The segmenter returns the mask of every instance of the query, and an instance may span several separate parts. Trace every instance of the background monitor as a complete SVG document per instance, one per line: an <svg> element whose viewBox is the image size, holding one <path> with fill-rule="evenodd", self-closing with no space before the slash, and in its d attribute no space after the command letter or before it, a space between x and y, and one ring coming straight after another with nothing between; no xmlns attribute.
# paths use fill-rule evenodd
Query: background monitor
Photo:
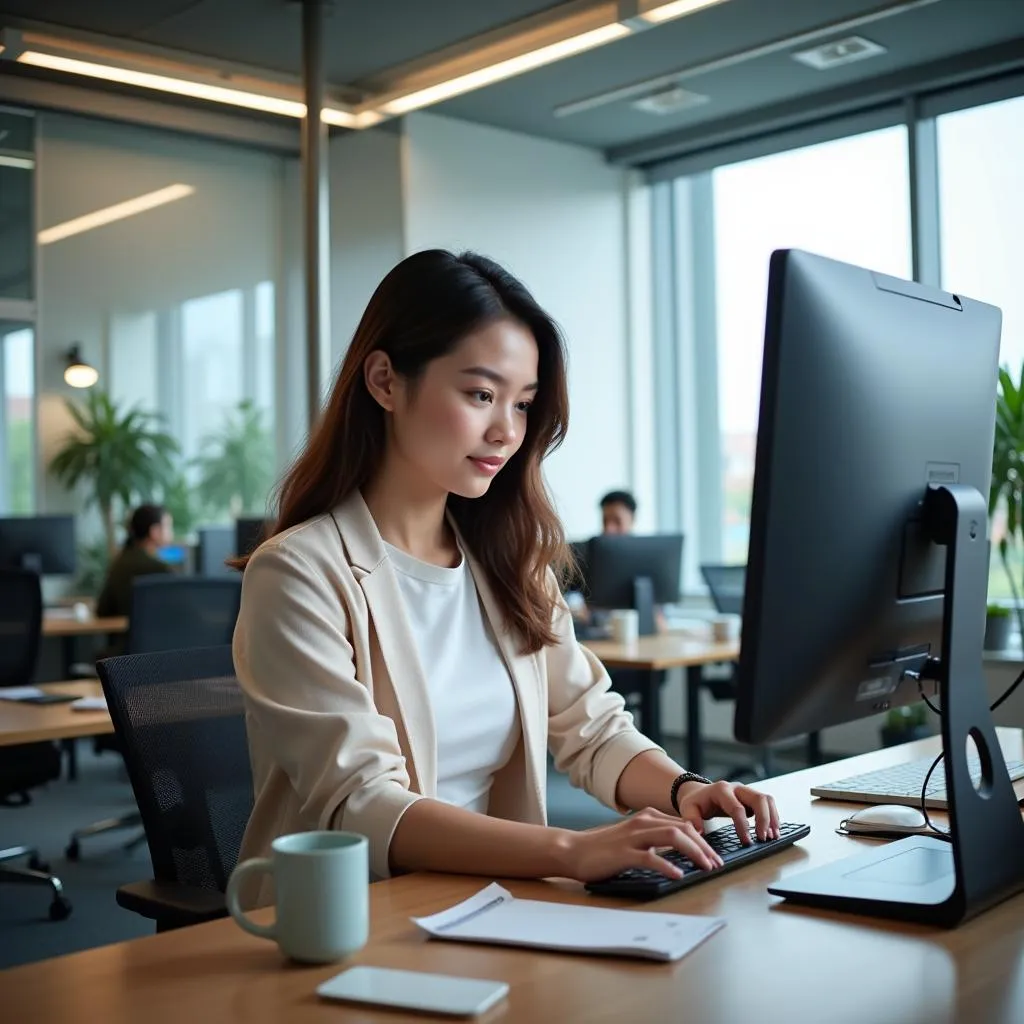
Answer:
<svg viewBox="0 0 1024 1024"><path fill-rule="evenodd" d="M250 554L262 543L267 531L267 521L264 517L237 518L235 526L235 555L242 556Z"/></svg>
<svg viewBox="0 0 1024 1024"><path fill-rule="evenodd" d="M65 515L0 518L0 566L29 569L45 575L69 575L76 571L75 517Z"/></svg>
<svg viewBox="0 0 1024 1024"><path fill-rule="evenodd" d="M903 671L941 654L946 552L927 537L921 518L928 485L957 483L975 488L987 502L991 473L1001 317L997 308L804 252L774 252L771 260L735 725L737 739L760 744L846 722L919 700L918 685ZM976 614L984 622L984 588Z"/></svg>
<svg viewBox="0 0 1024 1024"><path fill-rule="evenodd" d="M226 564L227 560L234 557L236 549L236 529L230 526L210 526L197 529L196 573L203 576L234 576L237 572Z"/></svg>
<svg viewBox="0 0 1024 1024"><path fill-rule="evenodd" d="M632 534L603 535L590 539L586 554L586 588L584 592L587 602L594 607L610 609L635 608L640 612L640 632L645 635L654 632L653 605L677 602L680 594L683 536L679 534L638 535Z"/></svg>
<svg viewBox="0 0 1024 1024"><path fill-rule="evenodd" d="M745 582L746 565L741 564L701 564L700 570L708 587L716 611L721 614L742 614Z"/></svg>
<svg viewBox="0 0 1024 1024"><path fill-rule="evenodd" d="M156 552L157 558L175 570L181 572L186 571L189 567L189 548L183 544L170 544L160 547Z"/></svg>

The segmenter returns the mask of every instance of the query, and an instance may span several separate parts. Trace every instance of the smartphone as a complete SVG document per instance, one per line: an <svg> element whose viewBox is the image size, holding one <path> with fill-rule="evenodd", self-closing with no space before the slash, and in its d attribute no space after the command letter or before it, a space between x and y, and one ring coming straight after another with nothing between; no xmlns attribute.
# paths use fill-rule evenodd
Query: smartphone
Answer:
<svg viewBox="0 0 1024 1024"><path fill-rule="evenodd" d="M483 1013L507 995L509 986L505 982L368 966L357 966L344 971L319 986L316 991L322 998L466 1017Z"/></svg>

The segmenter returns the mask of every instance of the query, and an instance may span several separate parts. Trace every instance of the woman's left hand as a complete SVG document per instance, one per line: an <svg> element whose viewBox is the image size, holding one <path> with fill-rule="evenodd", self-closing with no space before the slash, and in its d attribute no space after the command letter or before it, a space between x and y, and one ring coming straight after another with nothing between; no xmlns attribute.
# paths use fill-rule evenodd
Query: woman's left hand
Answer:
<svg viewBox="0 0 1024 1024"><path fill-rule="evenodd" d="M779 815L773 798L750 787L724 781L708 784L696 782L686 783L680 790L678 797L680 817L691 822L698 832L703 832L703 819L725 815L733 820L738 835L745 844L750 841L750 832L747 818L752 814L755 818L755 830L757 838L763 840L779 837Z"/></svg>

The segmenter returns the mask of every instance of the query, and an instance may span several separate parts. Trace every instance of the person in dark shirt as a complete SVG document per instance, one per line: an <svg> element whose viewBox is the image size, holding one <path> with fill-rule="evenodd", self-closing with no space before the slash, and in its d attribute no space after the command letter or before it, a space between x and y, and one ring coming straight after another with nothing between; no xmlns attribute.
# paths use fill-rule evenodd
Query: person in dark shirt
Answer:
<svg viewBox="0 0 1024 1024"><path fill-rule="evenodd" d="M157 551L172 540L173 532L172 517L161 505L146 504L136 508L130 519L126 543L109 568L105 582L96 604L96 616L101 617L125 617L130 614L133 582L138 576L169 572L171 568L157 557ZM110 650L104 653L111 655L123 653L124 637L111 637Z"/></svg>

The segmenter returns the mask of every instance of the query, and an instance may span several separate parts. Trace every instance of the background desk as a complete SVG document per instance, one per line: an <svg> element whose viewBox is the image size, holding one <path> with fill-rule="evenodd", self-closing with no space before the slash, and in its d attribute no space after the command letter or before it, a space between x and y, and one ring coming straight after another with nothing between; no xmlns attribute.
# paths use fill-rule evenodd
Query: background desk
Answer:
<svg viewBox="0 0 1024 1024"><path fill-rule="evenodd" d="M788 851L663 900L641 905L588 897L576 883L508 882L507 887L520 897L674 912L721 915L728 926L680 962L665 964L428 940L408 920L446 907L481 889L490 879L435 875L410 875L371 886L371 942L350 962L506 980L512 985L508 1001L480 1019L484 1022L593 1021L692 1021L701 1024L736 1024L743 1021L795 1024L951 1024L967 1020L996 1024L1024 1021L1024 897L1008 902L954 931L786 907L765 891L769 883L788 874L848 855L871 842L837 836L833 830L850 806L809 799L809 787L814 783L927 755L939 746L932 739L802 771L764 784L776 796L785 819L810 822L812 835ZM183 1020L251 1024L428 1019L319 1002L315 987L345 966L303 967L285 965L273 944L246 935L229 919L0 972L5 1020L92 1024L93 1020L178 1024ZM1021 757L1021 736L1018 730L1003 735L1009 756ZM269 921L272 910L257 911L257 920Z"/></svg>
<svg viewBox="0 0 1024 1024"><path fill-rule="evenodd" d="M106 710L88 711L74 711L68 703L40 705L1 700L0 705L0 747L44 740L61 740L114 732L109 714ZM38 688L46 692L70 693L77 697L88 696L102 696L102 688L98 681L74 681L43 684Z"/></svg>
<svg viewBox="0 0 1024 1024"><path fill-rule="evenodd" d="M75 660L75 641L77 637L125 633L128 629L128 619L124 617L108 617L102 618L94 616L81 620L65 615L56 615L51 612L44 612L41 634L45 638L53 637L60 638L62 646L61 673L65 678L71 675L71 667Z"/></svg>
<svg viewBox="0 0 1024 1024"><path fill-rule="evenodd" d="M633 669L647 674L647 686L643 695L644 717L641 730L654 742L661 744L660 703L660 671L680 667L686 669L687 711L687 739L686 769L700 774L703 770L700 697L703 669L705 665L734 661L739 657L739 642L719 643L697 637L689 633L666 633L639 638L636 644L624 645L609 641L588 641L584 643L607 668Z"/></svg>

